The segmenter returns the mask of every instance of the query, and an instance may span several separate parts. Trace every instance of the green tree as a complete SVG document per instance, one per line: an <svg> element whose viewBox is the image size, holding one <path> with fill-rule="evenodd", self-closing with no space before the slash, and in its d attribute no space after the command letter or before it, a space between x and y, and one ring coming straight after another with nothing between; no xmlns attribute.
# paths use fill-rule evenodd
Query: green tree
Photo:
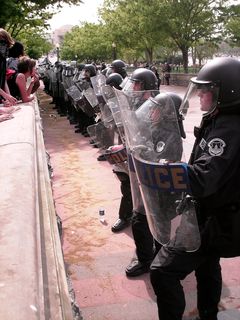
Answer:
<svg viewBox="0 0 240 320"><path fill-rule="evenodd" d="M223 5L226 6L229 1L213 0L166 0L164 1L159 1L160 5L159 6L158 16L164 21L162 26L164 28L168 35L182 52L184 69L188 73L188 59L189 49L197 45L199 41L217 41L219 35L222 30L222 19Z"/></svg>
<svg viewBox="0 0 240 320"><path fill-rule="evenodd" d="M229 43L233 46L235 45L240 46L240 5L233 5L229 8L228 12L228 16L229 14L231 15L227 22L226 26L226 30L228 43Z"/></svg>
<svg viewBox="0 0 240 320"><path fill-rule="evenodd" d="M144 51L146 54L146 60L151 62L158 47L177 47L181 52L183 57L184 71L188 72L188 57L190 48L197 46L199 42L205 41L217 43L220 35L222 35L227 18L231 15L231 10L229 10L229 5L230 1L224 0L140 0L129 1L123 0L105 0L102 10L100 12L100 16L108 28L115 43Z"/></svg>
<svg viewBox="0 0 240 320"><path fill-rule="evenodd" d="M207 42L201 41L199 40L197 45L193 48L192 49L192 54L193 64L195 67L196 63L196 59L198 59L199 65L201 67L203 60L207 58L212 58L215 53L217 52L218 48L218 46L213 42Z"/></svg>
<svg viewBox="0 0 240 320"><path fill-rule="evenodd" d="M18 40L22 42L24 46L26 54L30 56L31 58L35 59L39 59L42 55L46 55L53 49L53 45L49 39L49 35L45 34L41 31L36 33L36 29L31 29L29 30L20 32L17 39Z"/></svg>
<svg viewBox="0 0 240 320"><path fill-rule="evenodd" d="M114 43L116 43L118 48L132 49L134 48L139 57L143 52L145 55L145 59L150 63L152 63L154 56L155 48L159 46L159 44L165 41L165 31L158 28L159 24L158 18L155 13L158 10L159 4L157 0L148 0L150 1L142 0L135 1L115 0L105 0L102 8L100 11L100 16L106 25L106 27L109 31L109 36Z"/></svg>
<svg viewBox="0 0 240 320"><path fill-rule="evenodd" d="M102 24L84 23L78 27L74 27L71 31L66 34L62 43L61 44L61 58L68 60L75 60L76 58L80 61L102 61L109 58L111 55L111 43L107 40L105 26Z"/></svg>

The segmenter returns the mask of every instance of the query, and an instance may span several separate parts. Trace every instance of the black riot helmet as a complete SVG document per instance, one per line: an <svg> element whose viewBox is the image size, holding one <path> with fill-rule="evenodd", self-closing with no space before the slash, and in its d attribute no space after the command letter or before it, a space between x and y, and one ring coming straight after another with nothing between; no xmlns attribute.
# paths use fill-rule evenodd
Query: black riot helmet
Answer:
<svg viewBox="0 0 240 320"><path fill-rule="evenodd" d="M106 70L105 75L107 79L112 73L115 73L111 67L107 67L109 68L106 68Z"/></svg>
<svg viewBox="0 0 240 320"><path fill-rule="evenodd" d="M124 79L127 75L126 68L126 64L121 60L115 60L111 63L111 67L114 73L117 73L120 74Z"/></svg>
<svg viewBox="0 0 240 320"><path fill-rule="evenodd" d="M81 71L84 69L85 65L86 64L81 63L77 63L77 68L80 72Z"/></svg>
<svg viewBox="0 0 240 320"><path fill-rule="evenodd" d="M150 70L145 68L139 68L135 70L130 77L124 87L124 90L131 90L131 87L136 84L138 84L139 89L138 87L137 91L150 90L158 90L158 81L156 76L153 71Z"/></svg>
<svg viewBox="0 0 240 320"><path fill-rule="evenodd" d="M191 79L192 83L199 85L199 89L202 85L218 87L219 89L217 100L217 108L222 108L234 106L238 104L240 105L240 61L236 59L229 57L220 57L222 58L217 58L207 63L203 67L199 72L196 78Z"/></svg>
<svg viewBox="0 0 240 320"><path fill-rule="evenodd" d="M121 90L120 84L122 83L123 79L121 75L117 73L113 73L109 75L109 76L106 80L106 84L116 88L119 90Z"/></svg>
<svg viewBox="0 0 240 320"><path fill-rule="evenodd" d="M186 93L180 108L180 112L184 117L190 110L199 109L203 112L202 116L204 117L214 115L216 110L226 113L240 113L240 61L230 57L220 57L222 58L217 58L205 64L199 72L197 77L191 79Z"/></svg>
<svg viewBox="0 0 240 320"><path fill-rule="evenodd" d="M83 71L87 72L85 71L89 72L90 77L96 76L96 67L92 64L85 64L84 69L83 67Z"/></svg>

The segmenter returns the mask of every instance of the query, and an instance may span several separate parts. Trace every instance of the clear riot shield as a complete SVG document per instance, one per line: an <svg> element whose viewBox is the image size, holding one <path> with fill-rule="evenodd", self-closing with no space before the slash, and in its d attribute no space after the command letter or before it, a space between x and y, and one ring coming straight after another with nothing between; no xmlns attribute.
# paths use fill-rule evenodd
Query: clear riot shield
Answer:
<svg viewBox="0 0 240 320"><path fill-rule="evenodd" d="M100 105L101 117L105 127L109 128L109 127L114 129L114 138L112 146L105 150L105 158L110 164L122 169L125 171L128 171L127 166L127 156L126 147L122 143L124 140L122 122L120 118L120 112L115 93L112 87L108 85L101 86L101 94L104 100L104 104ZM118 110L119 119L117 118L115 110Z"/></svg>
<svg viewBox="0 0 240 320"><path fill-rule="evenodd" d="M87 130L90 136L97 146L104 151L109 147L113 145L114 143L114 129L113 127L107 128L104 125L102 121L87 127Z"/></svg>
<svg viewBox="0 0 240 320"><path fill-rule="evenodd" d="M82 111L88 115L90 117L94 116L95 115L95 111L91 105L85 97L83 93L82 92L82 97L78 102L77 106L82 109Z"/></svg>
<svg viewBox="0 0 240 320"><path fill-rule="evenodd" d="M138 94L138 98L136 92L129 94L121 91L115 90L119 104L127 143L140 188L150 230L156 240L163 245L180 249L186 251L194 251L198 249L200 245L200 237L194 203L191 193L188 177L187 164L181 161L184 157L181 137L178 125L178 121L173 100L166 94L159 94L155 97L151 96L144 102L140 104L139 97L146 96L147 91Z"/></svg>
<svg viewBox="0 0 240 320"><path fill-rule="evenodd" d="M69 66L70 67L67 67L65 72L64 75L64 86L65 90L71 86L73 85L73 75L74 77L73 73L74 69L73 71L73 67Z"/></svg>
<svg viewBox="0 0 240 320"><path fill-rule="evenodd" d="M106 83L106 78L103 74L99 74L90 78L92 85L94 91L96 95L100 95L102 94L101 89Z"/></svg>
<svg viewBox="0 0 240 320"><path fill-rule="evenodd" d="M81 78L79 78L79 79L75 81L75 85L79 88L80 91L83 91L89 88L90 86L90 84L88 82Z"/></svg>
<svg viewBox="0 0 240 320"><path fill-rule="evenodd" d="M83 98L82 92L80 92L80 90L74 85L70 86L67 90L66 88L66 91L68 95L71 99L73 102L74 107L78 110L79 108L79 103Z"/></svg>
<svg viewBox="0 0 240 320"><path fill-rule="evenodd" d="M95 108L97 107L99 103L96 95L93 89L87 81L83 79L82 79L75 81L75 84L79 89L82 93L86 99L86 103L85 103L80 106L83 111L89 116L93 116L95 113L94 107Z"/></svg>
<svg viewBox="0 0 240 320"><path fill-rule="evenodd" d="M111 86L107 85L106 85L102 87L101 91L105 101L106 101L106 106L104 112L104 118L109 119L109 122L111 118L112 118L116 126L122 142L124 143L125 141L125 137L124 130L121 117L121 114L118 102L117 97L114 90Z"/></svg>
<svg viewBox="0 0 240 320"><path fill-rule="evenodd" d="M87 131L89 135L94 142L94 143L98 148L99 144L99 141L97 140L96 131L96 124L92 124L94 125L91 125L87 127Z"/></svg>
<svg viewBox="0 0 240 320"><path fill-rule="evenodd" d="M83 93L89 103L92 107L93 108L97 107L99 103L96 95L93 89L93 88L90 87L88 88L84 90L83 89Z"/></svg>
<svg viewBox="0 0 240 320"><path fill-rule="evenodd" d="M109 111L108 114L106 113L108 108L107 108L105 99L104 98L102 94L102 87L105 86L106 82L106 77L102 74L98 74L95 76L90 78L93 88L95 94L98 102L97 111L98 112L100 111L102 120L105 119L107 120L106 116L107 118L109 115ZM96 104L96 101L95 102ZM107 126L107 123L106 124Z"/></svg>
<svg viewBox="0 0 240 320"><path fill-rule="evenodd" d="M112 87L107 85L107 86L102 87L102 93L107 105L111 111L112 115L120 137L124 145L119 145L115 146L109 150L106 154L106 158L110 164L115 164L119 166L123 166L128 169L129 179L130 177L131 190L133 202L133 211L138 212L145 215L145 210L137 180L134 166L132 162L131 156L128 149L125 145L125 136L123 124L122 122L120 109L118 104L117 97Z"/></svg>

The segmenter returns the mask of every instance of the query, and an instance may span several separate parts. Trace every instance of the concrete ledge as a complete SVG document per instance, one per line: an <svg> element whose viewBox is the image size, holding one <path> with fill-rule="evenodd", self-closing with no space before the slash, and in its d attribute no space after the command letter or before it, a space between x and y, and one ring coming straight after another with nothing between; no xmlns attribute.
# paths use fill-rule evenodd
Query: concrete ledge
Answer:
<svg viewBox="0 0 240 320"><path fill-rule="evenodd" d="M39 114L37 100L21 105L21 109L14 114L14 119L0 123L0 133L1 137L0 148L0 161L1 165L0 178L1 189L0 200L1 211L0 252L1 259L0 278L0 299L1 303L0 314L0 319L9 320L16 319L20 320L45 319L72 319L71 304L69 298L65 271L52 196Z"/></svg>

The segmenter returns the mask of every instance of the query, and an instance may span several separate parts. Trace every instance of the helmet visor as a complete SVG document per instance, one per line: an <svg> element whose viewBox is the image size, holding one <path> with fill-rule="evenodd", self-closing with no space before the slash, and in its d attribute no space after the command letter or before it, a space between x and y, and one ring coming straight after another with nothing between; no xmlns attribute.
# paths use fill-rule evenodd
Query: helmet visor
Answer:
<svg viewBox="0 0 240 320"><path fill-rule="evenodd" d="M126 92L140 91L143 90L142 82L141 81L137 81L133 80L130 78L128 78L123 88L123 91Z"/></svg>
<svg viewBox="0 0 240 320"><path fill-rule="evenodd" d="M199 115L199 111L203 117L213 112L216 108L219 95L219 87L209 82L195 82L195 79L192 79L188 87L187 91L180 107L179 111L184 117L188 113L194 114L195 113Z"/></svg>

